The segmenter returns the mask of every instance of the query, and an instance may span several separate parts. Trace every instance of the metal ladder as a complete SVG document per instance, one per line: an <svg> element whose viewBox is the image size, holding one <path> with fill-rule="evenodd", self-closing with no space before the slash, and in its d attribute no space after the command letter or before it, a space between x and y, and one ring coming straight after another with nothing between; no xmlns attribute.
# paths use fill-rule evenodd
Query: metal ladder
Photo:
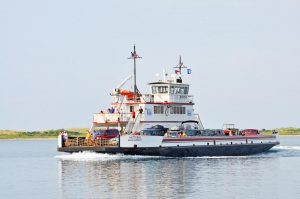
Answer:
<svg viewBox="0 0 300 199"><path fill-rule="evenodd" d="M199 120L199 125L201 129L199 130L204 130L204 127L200 118L199 114L194 114L194 118L195 117L198 122Z"/></svg>
<svg viewBox="0 0 300 199"><path fill-rule="evenodd" d="M127 125L125 129L125 133L126 132L129 134L133 133L137 130L138 126L139 122L140 124L141 116L142 116L139 112L134 119L132 116L131 116L127 123Z"/></svg>

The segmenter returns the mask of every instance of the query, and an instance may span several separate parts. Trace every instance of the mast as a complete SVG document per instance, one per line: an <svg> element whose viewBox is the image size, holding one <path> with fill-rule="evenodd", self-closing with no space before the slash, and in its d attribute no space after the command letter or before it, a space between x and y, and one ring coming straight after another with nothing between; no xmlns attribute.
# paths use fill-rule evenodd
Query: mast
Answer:
<svg viewBox="0 0 300 199"><path fill-rule="evenodd" d="M143 58L141 57L137 54L135 48L135 44L134 46L134 50L135 51L131 52L131 57L127 58L129 59L133 59L134 63L133 79L134 93L134 101L136 101L136 98L138 91L136 83L136 59Z"/></svg>
<svg viewBox="0 0 300 199"><path fill-rule="evenodd" d="M187 67L183 65L183 63L181 59L181 54L179 57L179 61L178 65L173 68L178 68L179 70L179 74L183 73L182 72L182 68L187 68ZM176 72L176 71L175 70L175 72Z"/></svg>

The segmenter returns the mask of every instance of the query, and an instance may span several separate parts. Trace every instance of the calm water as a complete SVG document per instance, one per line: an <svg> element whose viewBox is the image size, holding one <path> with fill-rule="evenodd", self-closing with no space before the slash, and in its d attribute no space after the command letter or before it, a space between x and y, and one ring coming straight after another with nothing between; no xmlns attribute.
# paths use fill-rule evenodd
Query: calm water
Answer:
<svg viewBox="0 0 300 199"><path fill-rule="evenodd" d="M56 140L36 141L0 141L0 199L7 198L11 199L20 198L68 198L72 199L79 198L194 198L294 198L300 198L300 137L280 137L281 145L266 153L252 156L211 158L207 157L197 158L176 158L133 156L113 155L88 153L65 154L56 152Z"/></svg>

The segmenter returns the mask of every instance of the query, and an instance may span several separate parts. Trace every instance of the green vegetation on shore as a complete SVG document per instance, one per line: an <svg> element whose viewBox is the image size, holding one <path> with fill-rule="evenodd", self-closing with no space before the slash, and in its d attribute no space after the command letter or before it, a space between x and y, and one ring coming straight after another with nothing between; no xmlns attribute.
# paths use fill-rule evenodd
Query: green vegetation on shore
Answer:
<svg viewBox="0 0 300 199"><path fill-rule="evenodd" d="M300 128L296 128L291 127L287 128L279 128L275 129L279 132L279 135L300 135ZM272 134L272 130L266 130L264 129L260 132L265 135L270 135Z"/></svg>
<svg viewBox="0 0 300 199"><path fill-rule="evenodd" d="M40 138L56 138L64 129L58 129L56 130L35 131L27 131L27 132L8 130L0 130L0 139L13 139ZM70 129L66 129L65 130L68 134L70 136L85 136L85 135L88 130L88 128L72 128Z"/></svg>
<svg viewBox="0 0 300 199"><path fill-rule="evenodd" d="M0 139L13 139L42 138L56 138L64 129L58 129L56 130L35 131L21 132L22 131L5 130L0 130ZM291 128L280 128L276 129L279 133L279 135L300 135L300 128L295 128L289 127ZM85 136L85 135L89 129L87 128L73 128L69 129L65 129L68 134L70 136ZM265 135L270 135L272 134L272 130L267 130L263 129L262 131L261 129L261 133Z"/></svg>

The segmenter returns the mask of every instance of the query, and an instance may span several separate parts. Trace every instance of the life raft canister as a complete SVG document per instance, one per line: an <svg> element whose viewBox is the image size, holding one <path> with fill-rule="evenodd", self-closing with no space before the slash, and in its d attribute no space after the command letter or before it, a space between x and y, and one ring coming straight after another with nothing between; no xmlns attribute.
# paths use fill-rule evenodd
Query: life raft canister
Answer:
<svg viewBox="0 0 300 199"><path fill-rule="evenodd" d="M127 96L127 99L133 99L134 93L132 91L126 90L121 90L120 93L122 96Z"/></svg>

